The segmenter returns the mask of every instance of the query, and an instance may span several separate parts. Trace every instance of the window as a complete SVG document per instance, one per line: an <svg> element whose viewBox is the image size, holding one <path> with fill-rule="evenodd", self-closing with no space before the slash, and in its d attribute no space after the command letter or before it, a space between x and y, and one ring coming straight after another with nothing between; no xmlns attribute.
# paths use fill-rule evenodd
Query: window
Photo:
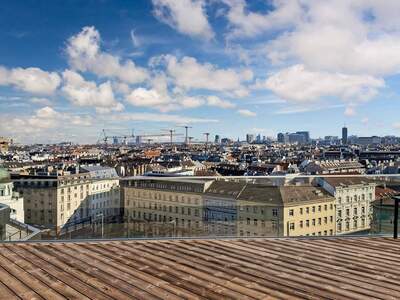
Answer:
<svg viewBox="0 0 400 300"><path fill-rule="evenodd" d="M338 210L337 214L340 219L342 216L342 211L340 210Z"/></svg>
<svg viewBox="0 0 400 300"><path fill-rule="evenodd" d="M299 224L300 228L303 228L303 221L300 221Z"/></svg>
<svg viewBox="0 0 400 300"><path fill-rule="evenodd" d="M309 214L309 207L306 207L306 213Z"/></svg>
<svg viewBox="0 0 400 300"><path fill-rule="evenodd" d="M294 216L294 209L289 209L289 216Z"/></svg>
<svg viewBox="0 0 400 300"><path fill-rule="evenodd" d="M303 208L300 208L300 213L302 216L303 212Z"/></svg>
<svg viewBox="0 0 400 300"><path fill-rule="evenodd" d="M273 210L272 208L272 215L274 216L278 216L278 209L274 208Z"/></svg>
<svg viewBox="0 0 400 300"><path fill-rule="evenodd" d="M315 213L315 206L312 206L312 213Z"/></svg>
<svg viewBox="0 0 400 300"><path fill-rule="evenodd" d="M289 228L291 229L289 230L294 230L295 228L295 224L294 223L290 223Z"/></svg>

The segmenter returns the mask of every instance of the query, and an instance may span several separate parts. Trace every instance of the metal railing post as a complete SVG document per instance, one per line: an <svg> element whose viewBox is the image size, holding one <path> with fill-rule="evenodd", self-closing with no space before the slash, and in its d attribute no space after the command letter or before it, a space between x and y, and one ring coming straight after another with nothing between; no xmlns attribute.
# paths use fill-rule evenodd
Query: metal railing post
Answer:
<svg viewBox="0 0 400 300"><path fill-rule="evenodd" d="M393 238L396 239L398 238L398 224L399 210L399 206L400 198L398 197L393 197L394 202L395 200L394 211L394 217Z"/></svg>

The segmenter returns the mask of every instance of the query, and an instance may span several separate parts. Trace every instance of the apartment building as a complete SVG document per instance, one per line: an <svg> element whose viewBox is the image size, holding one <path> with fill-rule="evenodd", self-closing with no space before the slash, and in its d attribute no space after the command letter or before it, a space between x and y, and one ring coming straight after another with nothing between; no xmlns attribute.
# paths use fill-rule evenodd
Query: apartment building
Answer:
<svg viewBox="0 0 400 300"><path fill-rule="evenodd" d="M90 175L89 196L89 214L92 219L97 219L101 218L105 221L110 221L117 220L121 215L121 210L122 206L120 194L119 177L114 168L99 166L82 166L80 172L82 173L86 173Z"/></svg>
<svg viewBox="0 0 400 300"><path fill-rule="evenodd" d="M216 235L233 236L237 235L237 222L238 218L237 207L237 198L246 186L245 181L240 181L236 182L232 181L216 180L209 187L204 194L204 219L206 230L209 235Z"/></svg>
<svg viewBox="0 0 400 300"><path fill-rule="evenodd" d="M89 199L91 179L89 173L77 173L79 174L61 175L48 175L44 176L32 175L17 175L11 176L16 189L24 198L25 223L51 229L51 233L59 233L63 227L78 223L89 217Z"/></svg>
<svg viewBox="0 0 400 300"><path fill-rule="evenodd" d="M7 205L10 209L10 218L18 221L19 222L24 223L25 218L24 215L24 205L23 198L17 192L13 191L14 186L9 174L5 169L0 167L0 203Z"/></svg>
<svg viewBox="0 0 400 300"><path fill-rule="evenodd" d="M257 184L248 184L238 198L238 232L240 236L326 236L335 234L335 199L321 189L310 186L283 186L279 187Z"/></svg>
<svg viewBox="0 0 400 300"><path fill-rule="evenodd" d="M336 213L336 232L338 235L343 234L349 234L369 230L372 216L372 207L371 203L375 200L375 191L376 183L373 182L361 177L321 177L317 179L318 184L323 188L331 195L335 197Z"/></svg>
<svg viewBox="0 0 400 300"><path fill-rule="evenodd" d="M124 217L127 222L128 233L130 229L134 232L142 232L148 235L174 235L172 236L200 234L203 232L203 220L204 210L203 197L204 193L211 184L211 180L203 180L167 178L160 179L135 179L122 181L122 191L124 202Z"/></svg>

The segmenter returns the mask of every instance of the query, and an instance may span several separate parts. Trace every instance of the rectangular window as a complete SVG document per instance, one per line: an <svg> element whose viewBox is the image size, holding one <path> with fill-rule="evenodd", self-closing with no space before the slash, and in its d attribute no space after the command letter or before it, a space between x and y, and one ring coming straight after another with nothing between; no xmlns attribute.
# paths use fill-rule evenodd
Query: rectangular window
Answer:
<svg viewBox="0 0 400 300"><path fill-rule="evenodd" d="M289 216L294 216L294 209L289 209Z"/></svg>

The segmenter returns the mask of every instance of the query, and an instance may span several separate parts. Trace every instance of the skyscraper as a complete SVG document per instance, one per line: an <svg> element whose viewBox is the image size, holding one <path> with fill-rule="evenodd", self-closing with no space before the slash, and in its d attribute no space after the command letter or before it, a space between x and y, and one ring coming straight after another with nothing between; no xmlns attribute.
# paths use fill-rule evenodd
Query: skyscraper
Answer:
<svg viewBox="0 0 400 300"><path fill-rule="evenodd" d="M348 143L348 131L347 127L344 126L342 129L342 144L344 144L344 145Z"/></svg>
<svg viewBox="0 0 400 300"><path fill-rule="evenodd" d="M246 138L247 143L251 143L254 142L254 135L252 134L248 134L247 133Z"/></svg>

